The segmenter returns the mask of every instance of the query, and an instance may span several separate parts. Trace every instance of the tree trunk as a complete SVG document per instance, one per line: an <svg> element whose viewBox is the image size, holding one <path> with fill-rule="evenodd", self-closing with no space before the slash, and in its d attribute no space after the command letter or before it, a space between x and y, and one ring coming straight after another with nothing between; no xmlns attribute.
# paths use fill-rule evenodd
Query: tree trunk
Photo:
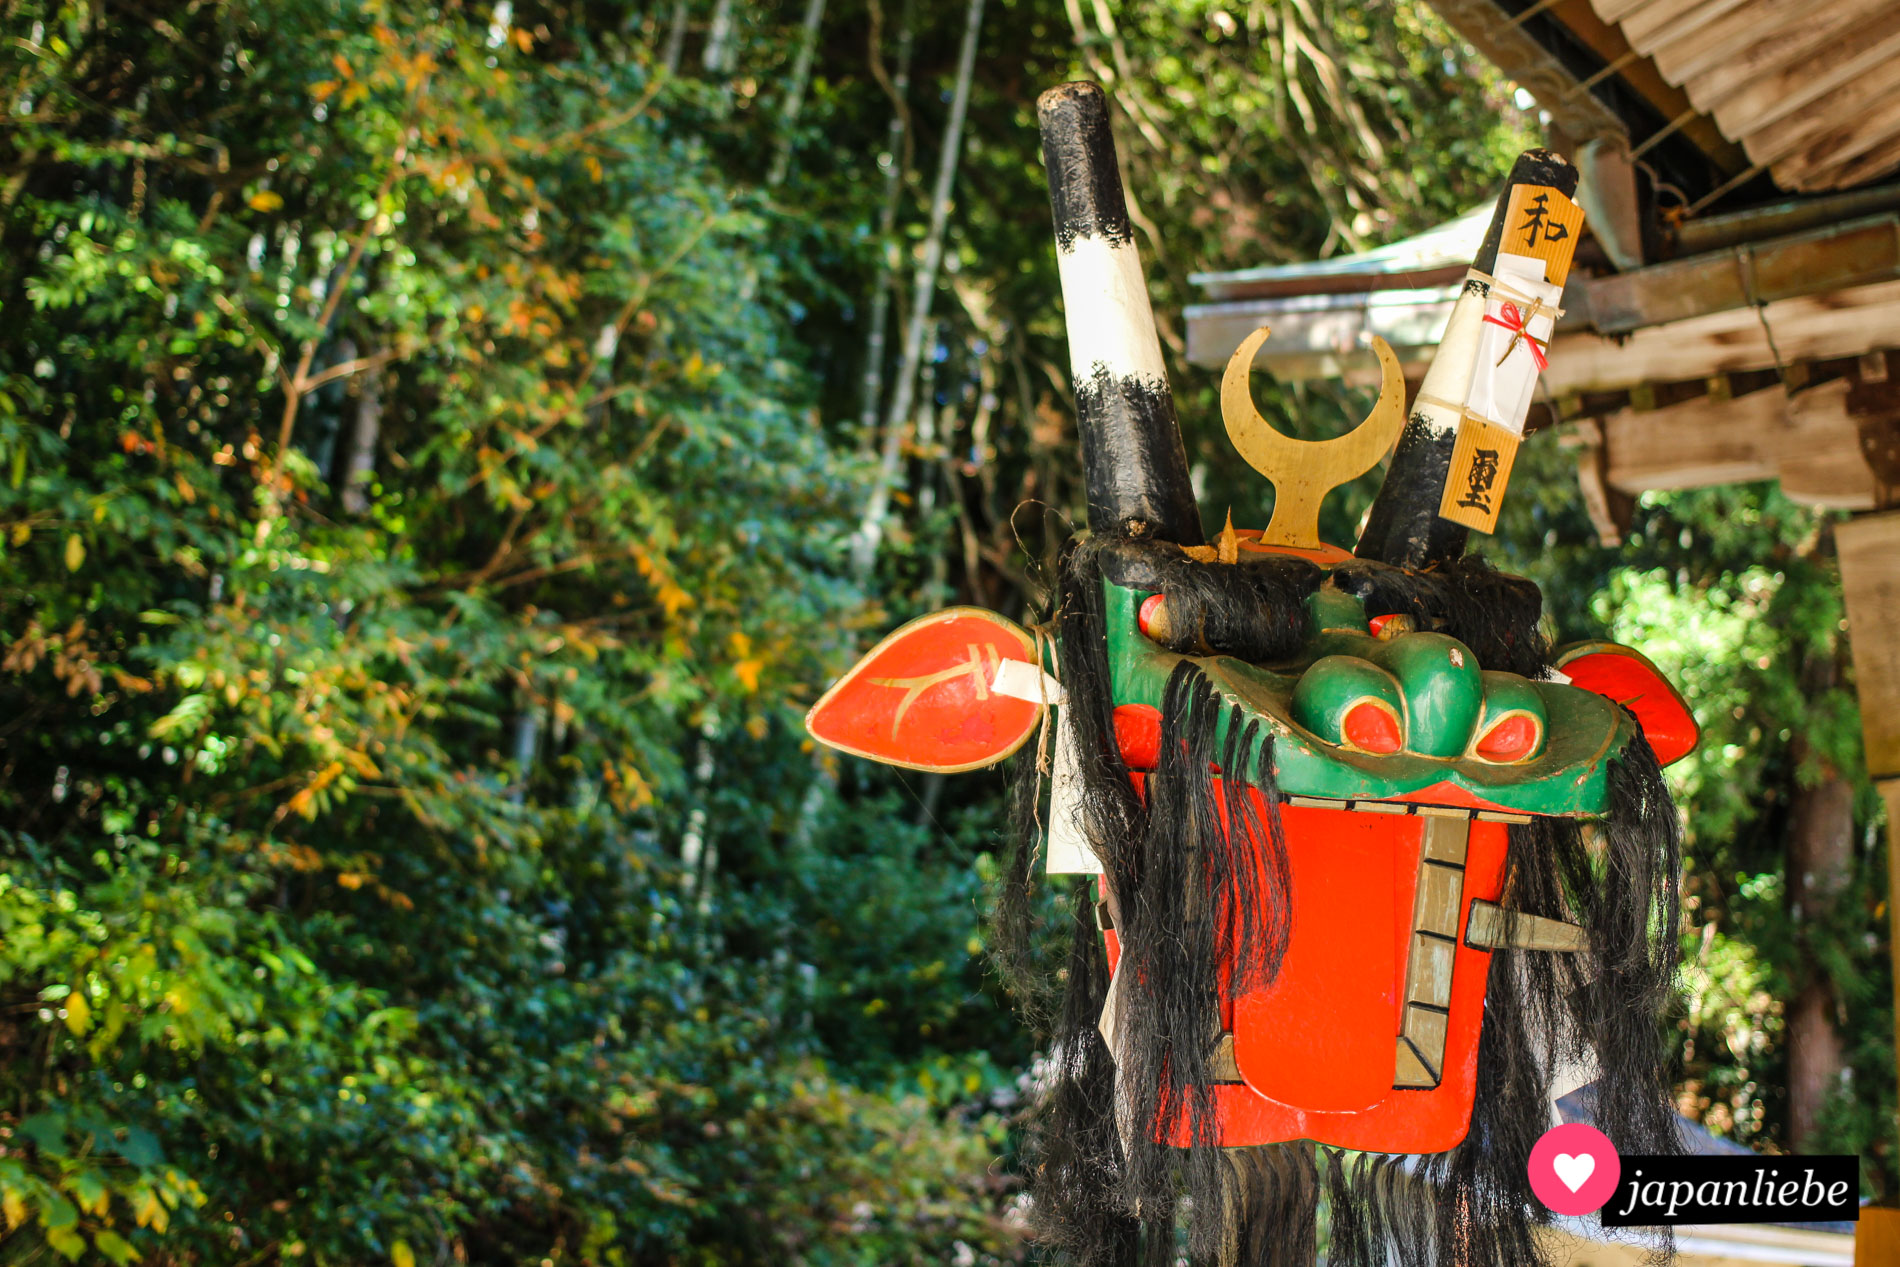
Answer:
<svg viewBox="0 0 1900 1267"><path fill-rule="evenodd" d="M731 45L733 36L732 13L732 0L716 0L714 11L709 25L707 41L702 58L702 66L708 74L721 75L729 71L733 62Z"/></svg>
<svg viewBox="0 0 1900 1267"><path fill-rule="evenodd" d="M909 113L906 106L913 41L913 5L907 0L900 21L896 74L892 84L893 110L887 133L885 179L878 231L882 261L873 290L862 387L860 434L867 449L874 441L883 393L885 346L891 294L900 264L899 250L895 236L895 224L901 196L909 134Z"/></svg>
<svg viewBox="0 0 1900 1267"><path fill-rule="evenodd" d="M807 0L801 31L800 42L779 124L780 134L774 161L767 177L767 186L776 187L788 176L794 144L796 126L809 80L819 31L825 7L825 0Z"/></svg>
<svg viewBox="0 0 1900 1267"><path fill-rule="evenodd" d="M912 302L905 343L891 405L887 412L880 464L861 525L852 546L852 572L859 578L868 577L883 535L884 523L901 455L903 434L909 419L937 277L943 253L943 241L959 157L961 133L966 114L984 0L969 0L955 87L931 203L930 225L913 279Z"/></svg>
<svg viewBox="0 0 1900 1267"><path fill-rule="evenodd" d="M689 15L688 0L675 0L672 10L667 40L665 45L662 61L665 72L669 77L677 74L682 59L684 42Z"/></svg>
<svg viewBox="0 0 1900 1267"><path fill-rule="evenodd" d="M341 497L343 507L349 514L363 514L369 507L367 487L373 477L383 409L382 396L382 370L374 369L364 374L356 406L354 423L344 466Z"/></svg>
<svg viewBox="0 0 1900 1267"><path fill-rule="evenodd" d="M1792 1149L1806 1148L1827 1102L1841 1084L1847 1066L1844 1039L1837 1024L1838 1004L1833 988L1813 954L1807 928L1828 918L1853 867L1853 786L1832 766L1824 766L1822 778L1813 787L1800 789L1794 798L1788 863L1790 908L1802 954L1797 991L1787 1013L1789 1116L1787 1145Z"/></svg>

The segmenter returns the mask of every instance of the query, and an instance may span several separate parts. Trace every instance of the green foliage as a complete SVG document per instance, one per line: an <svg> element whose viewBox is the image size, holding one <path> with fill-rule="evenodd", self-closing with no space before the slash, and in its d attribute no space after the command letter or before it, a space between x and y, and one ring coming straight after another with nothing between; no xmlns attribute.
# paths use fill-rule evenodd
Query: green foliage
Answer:
<svg viewBox="0 0 1900 1267"><path fill-rule="evenodd" d="M857 477L818 427L765 210L670 113L690 111L694 90L667 88L646 59L450 10L311 4L180 8L152 24L103 24L82 6L38 10L32 39L14 42L4 379L4 818L11 865L0 884L7 1129L0 1176L11 1254L194 1260L591 1260L886 1262L1008 1243L985 1172L1001 1129L981 1108L1004 1074L955 1060L956 1118L901 1071L946 1070L915 1038L997 1010L977 988L968 859L921 856L857 871L861 916L911 928L909 958L777 935L818 922L842 888L797 888L771 852L682 875L683 806L749 803L762 839L785 838L811 770L796 734L798 691L823 677L856 596L832 568ZM862 1088L828 1073L824 1036L853 994L900 999L912 1039ZM685 756L703 733L750 783L692 777ZM348 454L369 423L373 479L354 477ZM764 913L747 909L746 884L774 896Z"/></svg>

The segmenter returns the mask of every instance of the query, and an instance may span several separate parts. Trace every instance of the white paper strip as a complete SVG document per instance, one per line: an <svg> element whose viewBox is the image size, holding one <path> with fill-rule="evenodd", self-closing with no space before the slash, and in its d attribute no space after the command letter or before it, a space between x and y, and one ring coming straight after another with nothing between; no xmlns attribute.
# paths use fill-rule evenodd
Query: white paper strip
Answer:
<svg viewBox="0 0 1900 1267"><path fill-rule="evenodd" d="M1050 874L1100 874L1105 870L1090 846L1082 819L1083 788L1069 713L1065 710L1058 711L1047 842L1045 853L1046 872Z"/></svg>
<svg viewBox="0 0 1900 1267"><path fill-rule="evenodd" d="M989 688L998 694L1031 702L1059 705L1065 702L1065 693L1056 678L1027 661L1007 659L999 661Z"/></svg>
<svg viewBox="0 0 1900 1267"><path fill-rule="evenodd" d="M1544 262L1537 258L1500 252L1494 273L1496 280L1485 303L1474 368L1466 400L1467 412L1521 436L1541 370L1540 359L1552 336L1562 288L1544 281Z"/></svg>

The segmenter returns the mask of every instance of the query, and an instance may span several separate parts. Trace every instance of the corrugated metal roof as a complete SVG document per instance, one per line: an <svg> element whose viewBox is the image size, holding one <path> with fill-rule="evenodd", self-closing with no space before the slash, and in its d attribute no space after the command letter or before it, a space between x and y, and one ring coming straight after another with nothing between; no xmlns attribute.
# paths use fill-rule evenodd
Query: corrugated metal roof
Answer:
<svg viewBox="0 0 1900 1267"><path fill-rule="evenodd" d="M1650 59L1665 81L1683 90L1697 111L1711 118L1725 137L1742 146L1756 170L1766 169L1781 188L1809 193L1862 185L1900 168L1900 5L1891 0L1589 0L1598 17L1617 26L1634 51Z"/></svg>
<svg viewBox="0 0 1900 1267"><path fill-rule="evenodd" d="M1486 204L1417 235L1356 254L1317 260L1223 272L1197 272L1188 279L1215 300L1321 293L1333 294L1373 290L1431 287L1459 282L1477 253L1491 217L1491 207Z"/></svg>

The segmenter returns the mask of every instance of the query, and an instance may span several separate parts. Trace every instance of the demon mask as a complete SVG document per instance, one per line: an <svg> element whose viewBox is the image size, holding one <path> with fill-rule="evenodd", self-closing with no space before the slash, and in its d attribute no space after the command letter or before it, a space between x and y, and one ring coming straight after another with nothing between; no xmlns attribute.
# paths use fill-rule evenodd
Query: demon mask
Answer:
<svg viewBox="0 0 1900 1267"><path fill-rule="evenodd" d="M1674 1152L1660 1024L1675 968L1677 827L1658 767L1694 747L1696 726L1678 695L1638 652L1607 644L1549 647L1536 586L1464 557L1465 529L1438 514L1457 435L1423 406L1406 415L1398 363L1381 342L1381 401L1359 430L1316 445L1283 438L1254 410L1246 380L1264 331L1237 350L1223 382L1223 414L1237 450L1277 485L1269 527L1204 539L1097 88L1067 84L1041 101L1092 529L1067 547L1055 619L1035 632L978 609L949 609L887 637L814 707L807 725L821 742L878 761L944 772L1002 761L1055 716L1053 770L1029 753L1017 764L1022 835L997 921L1005 964L1023 964L1033 865L1094 876L1075 890L1073 941L1029 1168L1040 1230L1083 1262L1172 1262L1183 1212L1197 1261L1310 1264L1320 1190L1328 1192L1330 1263L1517 1267L1539 1261L1525 1161L1562 1095L1584 1088L1593 1121L1624 1151ZM1420 400L1473 394L1440 366L1471 374L1470 336L1498 285L1509 188ZM1317 507L1328 489L1369 469L1397 447L1355 555L1318 542ZM1575 175L1554 154L1521 158L1511 184L1570 193Z"/></svg>

